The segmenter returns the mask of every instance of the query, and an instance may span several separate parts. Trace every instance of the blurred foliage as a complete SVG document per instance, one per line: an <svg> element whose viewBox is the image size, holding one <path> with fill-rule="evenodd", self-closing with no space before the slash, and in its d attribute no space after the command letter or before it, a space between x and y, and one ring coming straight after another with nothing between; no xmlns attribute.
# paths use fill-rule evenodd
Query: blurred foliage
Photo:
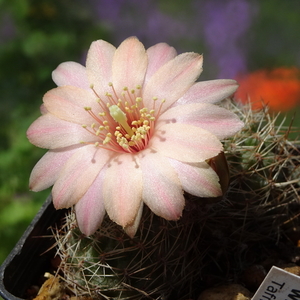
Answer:
<svg viewBox="0 0 300 300"><path fill-rule="evenodd" d="M260 12L253 22L252 33L255 37L251 39L257 44L250 48L250 57L255 58L250 65L251 71L264 67L265 68L271 68L285 66L292 66L296 64L300 64L299 50L300 46L299 37L300 32L299 28L300 24L300 8L298 0L283 1L279 0L275 0L271 1L259 1L259 8Z"/></svg>
<svg viewBox="0 0 300 300"><path fill-rule="evenodd" d="M40 193L29 192L28 181L32 168L45 152L45 150L37 148L29 143L26 136L26 131L29 126L39 115L39 108L43 94L55 86L51 78L51 73L59 63L69 60L80 61L92 40L100 38L108 39L107 33L91 17L91 8L82 1L66 0L14 0L12 1L0 1L0 24L2 25L0 41L0 88L1 92L0 121L0 234L1 243L0 254L0 263L5 258L50 192L50 189Z"/></svg>
<svg viewBox="0 0 300 300"><path fill-rule="evenodd" d="M0 88L1 92L0 123L0 235L1 242L0 255L0 264L9 252L50 192L50 190L38 193L28 192L28 180L32 168L46 150L39 149L30 144L26 137L26 129L39 115L39 108L44 93L55 86L51 78L51 72L62 62L71 60L84 63L86 52L92 40L103 39L116 44L133 32L126 27L128 20L122 20L122 10L117 16L119 23L115 20L101 17L101 11L110 5L114 9L113 5L122 7L120 3L131 3L132 7L140 7L135 0L122 1L118 0L105 1L95 0L0 0ZM299 33L300 29L298 1L272 0L274 1L252 1L259 5L259 12L253 22L251 34L244 39L251 39L253 47L249 51L251 58L249 68L261 68L285 64L294 65L299 64ZM185 21L190 16L198 16L192 5L196 2L207 2L211 0L190 0L182 2L181 0L142 0L148 3L154 3L153 7L164 13L155 15L155 22L159 22L158 17L168 15L176 20ZM178 43L171 43L174 47L186 51L203 51L202 47L205 43L201 34L203 24L191 19L187 26L194 26L197 34L188 42L186 36L178 36ZM136 26L137 34L146 39L148 34L157 37L160 31L150 32L146 24L139 22ZM145 14L151 22L151 13L156 12L147 10L143 12L132 10L132 15ZM166 38L166 42L175 41L176 32L172 32L172 39ZM135 20L130 14L131 22Z"/></svg>

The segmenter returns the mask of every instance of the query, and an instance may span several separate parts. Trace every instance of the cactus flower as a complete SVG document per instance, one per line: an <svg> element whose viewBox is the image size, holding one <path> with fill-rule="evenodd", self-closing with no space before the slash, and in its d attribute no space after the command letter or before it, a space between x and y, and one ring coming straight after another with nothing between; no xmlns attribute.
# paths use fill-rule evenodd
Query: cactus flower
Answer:
<svg viewBox="0 0 300 300"><path fill-rule="evenodd" d="M75 62L66 62L59 65L52 75L54 82L59 86L45 93L41 109L42 115L32 123L27 132L28 140L35 145L49 150L34 167L30 177L30 188L34 191L40 191L53 185L52 193L55 209L67 208L75 205L76 217L80 230L88 236L98 229L106 212L113 221L122 226L129 236L134 236L139 224L144 203L156 214L168 220L177 220L181 216L185 203L183 191L201 197L216 197L222 194L218 176L206 161L219 154L223 149L220 140L237 132L244 125L234 113L213 104L235 93L238 84L232 80L216 80L196 82L202 70L202 56L195 53L186 53L177 55L175 49L164 43L159 43L146 50L141 42L135 36L125 40L117 49L112 45L102 40L94 41L89 49L85 67Z"/></svg>
<svg viewBox="0 0 300 300"><path fill-rule="evenodd" d="M296 107L300 102L300 70L295 67L289 68L281 67L270 70L258 70L252 73L237 78L240 85L235 95L236 100L243 103L247 103L250 102L253 110L260 109L266 105L273 111L277 112L290 110Z"/></svg>

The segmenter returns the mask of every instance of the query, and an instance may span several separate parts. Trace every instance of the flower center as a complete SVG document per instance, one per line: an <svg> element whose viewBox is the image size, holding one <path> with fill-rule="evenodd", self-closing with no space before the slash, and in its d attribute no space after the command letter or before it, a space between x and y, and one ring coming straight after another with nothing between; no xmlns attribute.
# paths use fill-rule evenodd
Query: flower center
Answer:
<svg viewBox="0 0 300 300"><path fill-rule="evenodd" d="M110 114L113 118L114 120L120 124L130 137L132 137L134 133L132 128L128 125L127 121L127 117L125 113L116 105L113 105L109 107Z"/></svg>
<svg viewBox="0 0 300 300"><path fill-rule="evenodd" d="M165 100L162 100L158 109L155 109L155 104L157 101L157 97L153 97L153 105L151 109L144 107L143 100L140 96L141 92L141 87L137 85L136 90L133 89L129 91L127 87L124 87L120 95L117 94L112 83L108 83L112 91L111 93L107 92L105 95L106 101L98 95L92 85L91 87L97 98L97 102L99 105L99 112L94 112L91 107L87 107L83 108L94 118L95 122L90 125L83 125L81 126L97 137L97 142L94 143L96 147L100 147L117 152L124 152L134 153L144 149L147 145L153 133L155 121L159 114L162 106Z"/></svg>

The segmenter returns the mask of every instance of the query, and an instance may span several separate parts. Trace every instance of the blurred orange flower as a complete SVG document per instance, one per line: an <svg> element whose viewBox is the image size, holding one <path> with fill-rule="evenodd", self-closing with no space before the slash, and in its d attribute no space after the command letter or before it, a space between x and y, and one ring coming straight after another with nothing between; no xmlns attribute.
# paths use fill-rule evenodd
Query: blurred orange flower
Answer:
<svg viewBox="0 0 300 300"><path fill-rule="evenodd" d="M265 104L269 106L272 111L286 111L295 107L300 101L300 70L294 67L290 68L281 67L270 71L268 70L259 70L244 76L236 79L240 85L235 95L236 100L244 103L251 102L253 109L261 109Z"/></svg>

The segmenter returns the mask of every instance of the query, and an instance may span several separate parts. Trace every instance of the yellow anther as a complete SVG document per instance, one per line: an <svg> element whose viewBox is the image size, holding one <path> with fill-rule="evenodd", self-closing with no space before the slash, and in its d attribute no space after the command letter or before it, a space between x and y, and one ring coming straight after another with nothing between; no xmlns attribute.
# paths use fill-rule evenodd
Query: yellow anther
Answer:
<svg viewBox="0 0 300 300"><path fill-rule="evenodd" d="M142 108L144 109L140 109L140 113L143 114L147 112L149 110L146 108Z"/></svg>
<svg viewBox="0 0 300 300"><path fill-rule="evenodd" d="M106 144L110 142L111 141L111 137L107 136L106 137L103 141L103 144Z"/></svg>
<svg viewBox="0 0 300 300"><path fill-rule="evenodd" d="M83 108L87 111L90 111L91 109L91 107L85 107Z"/></svg>

